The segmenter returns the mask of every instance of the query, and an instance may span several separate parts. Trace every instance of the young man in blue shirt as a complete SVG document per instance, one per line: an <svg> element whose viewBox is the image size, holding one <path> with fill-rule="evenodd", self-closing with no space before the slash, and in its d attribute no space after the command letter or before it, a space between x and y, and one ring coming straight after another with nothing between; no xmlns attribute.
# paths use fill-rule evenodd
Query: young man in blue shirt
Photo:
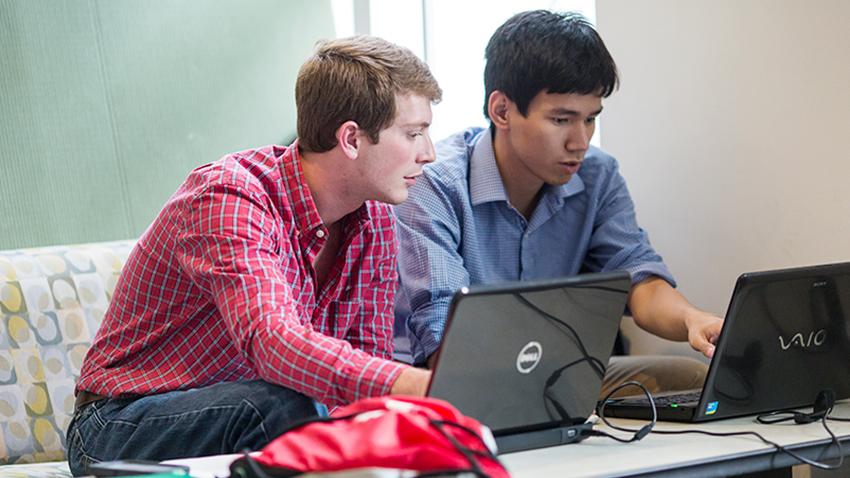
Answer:
<svg viewBox="0 0 850 478"><path fill-rule="evenodd" d="M537 10L517 14L496 30L486 49L484 114L490 121L490 129L470 128L437 144L437 162L425 167L423 176L410 191L409 200L396 208L400 246L400 287L396 308L396 321L405 321L414 362L429 364L440 343L451 298L456 290L467 285L563 277L585 272L624 270L631 272L633 284L627 307L639 327L670 340L688 341L693 348L710 358L723 320L693 307L675 288L674 278L650 244L646 233L638 226L632 201L615 159L589 144L605 99L618 85L616 65L596 31L582 16ZM701 386L707 367L697 360L680 357L615 357L609 367L602 393L628 378L641 380L654 391Z"/></svg>

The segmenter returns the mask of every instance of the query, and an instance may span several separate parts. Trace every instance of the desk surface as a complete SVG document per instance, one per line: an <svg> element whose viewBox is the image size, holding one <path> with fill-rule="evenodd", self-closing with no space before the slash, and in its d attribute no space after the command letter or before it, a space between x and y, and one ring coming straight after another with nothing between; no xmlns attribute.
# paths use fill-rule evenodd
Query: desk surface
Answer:
<svg viewBox="0 0 850 478"><path fill-rule="evenodd" d="M754 436L716 437L697 434L675 435L650 434L638 443L624 444L602 437L592 437L580 443L502 455L501 459L514 478L560 476L583 477L718 477L791 466L799 462L785 454L777 451ZM664 430L695 429L714 432L730 432L753 431L808 458L822 460L838 456L835 446L825 450L830 438L820 423L801 425L760 425L753 416L698 424L680 424L660 421L655 429ZM226 476L229 464L236 456L235 455L171 461L192 466L192 475L201 477ZM828 421L829 427L842 441L845 455L850 453L850 423ZM850 418L850 401L843 401L836 405L832 416ZM611 423L636 429L645 422L633 420L615 419ZM618 434L626 438L630 435L599 425L598 429ZM376 473L368 476L399 476Z"/></svg>
<svg viewBox="0 0 850 478"><path fill-rule="evenodd" d="M697 477L724 476L790 466L799 463L785 453L776 453L775 449L753 436L715 437L698 434L672 435L651 434L638 442L625 445L603 437L593 437L576 444L502 455L502 460L514 477L566 476L583 477L646 476L668 477L679 476ZM756 422L753 416L696 424L658 422L656 430L673 430L696 429L714 432L753 431L808 458L813 459L838 456L834 446L824 455L820 456L830 439L820 422L804 425L789 424L763 425ZM844 422L828 421L829 428L842 439L845 454L850 453L850 423ZM844 401L836 405L832 416L850 418L850 401ZM646 422L618 419L611 423L631 428L638 428ZM598 428L626 438L630 435L601 426Z"/></svg>

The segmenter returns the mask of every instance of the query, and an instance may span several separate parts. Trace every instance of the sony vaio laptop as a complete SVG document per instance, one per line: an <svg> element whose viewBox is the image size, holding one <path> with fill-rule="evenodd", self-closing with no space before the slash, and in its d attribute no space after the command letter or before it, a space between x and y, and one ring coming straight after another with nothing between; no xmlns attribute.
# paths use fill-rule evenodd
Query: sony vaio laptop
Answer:
<svg viewBox="0 0 850 478"><path fill-rule="evenodd" d="M656 397L658 419L672 421L701 421L811 406L819 392L831 389L837 399L850 398L850 275L850 262L744 274L738 278L706 380L702 389ZM610 400L605 408L605 416L631 418L649 418L651 414L647 399L636 397Z"/></svg>
<svg viewBox="0 0 850 478"><path fill-rule="evenodd" d="M493 431L500 453L570 443L584 438L585 421L594 410L630 288L629 273L590 274L543 282L530 282L463 288L453 298L443 339L429 387L428 396L447 400L462 412L479 420Z"/></svg>

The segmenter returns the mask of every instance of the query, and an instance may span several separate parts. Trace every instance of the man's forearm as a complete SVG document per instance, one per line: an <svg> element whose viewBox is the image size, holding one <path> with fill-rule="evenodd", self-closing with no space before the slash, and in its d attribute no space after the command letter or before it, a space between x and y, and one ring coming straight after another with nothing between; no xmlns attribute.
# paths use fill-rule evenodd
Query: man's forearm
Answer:
<svg viewBox="0 0 850 478"><path fill-rule="evenodd" d="M661 278L653 277L634 286L629 299L629 307L636 322L640 327L656 335L670 340L687 341L695 350L699 351L709 358L713 356L714 348L722 326L722 319L694 307L677 291Z"/></svg>
<svg viewBox="0 0 850 478"><path fill-rule="evenodd" d="M649 332L669 340L684 341L688 339L688 328L685 320L691 310L696 310L682 295L661 278L652 277L633 286L629 300L629 308L635 321L640 327Z"/></svg>

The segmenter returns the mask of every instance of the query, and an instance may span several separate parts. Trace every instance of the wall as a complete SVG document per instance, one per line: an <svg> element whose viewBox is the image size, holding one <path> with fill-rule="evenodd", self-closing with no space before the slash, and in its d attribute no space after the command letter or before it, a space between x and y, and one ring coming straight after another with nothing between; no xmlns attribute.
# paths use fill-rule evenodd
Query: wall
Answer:
<svg viewBox="0 0 850 478"><path fill-rule="evenodd" d="M850 173L850 74L850 2L835 0L812 2L781 0L692 0L598 0L597 9L598 27L621 71L622 87L605 104L601 145L619 159L637 206L640 222L677 277L681 290L695 305L723 315L736 278L741 272L850 260L850 195L847 184Z"/></svg>
<svg viewBox="0 0 850 478"><path fill-rule="evenodd" d="M0 235L0 249L138 237L191 168L217 159L228 152L294 137L294 82L298 67L309 54L316 40L335 36L329 1L223 0L165 0L140 2L133 0L0 0Z"/></svg>

